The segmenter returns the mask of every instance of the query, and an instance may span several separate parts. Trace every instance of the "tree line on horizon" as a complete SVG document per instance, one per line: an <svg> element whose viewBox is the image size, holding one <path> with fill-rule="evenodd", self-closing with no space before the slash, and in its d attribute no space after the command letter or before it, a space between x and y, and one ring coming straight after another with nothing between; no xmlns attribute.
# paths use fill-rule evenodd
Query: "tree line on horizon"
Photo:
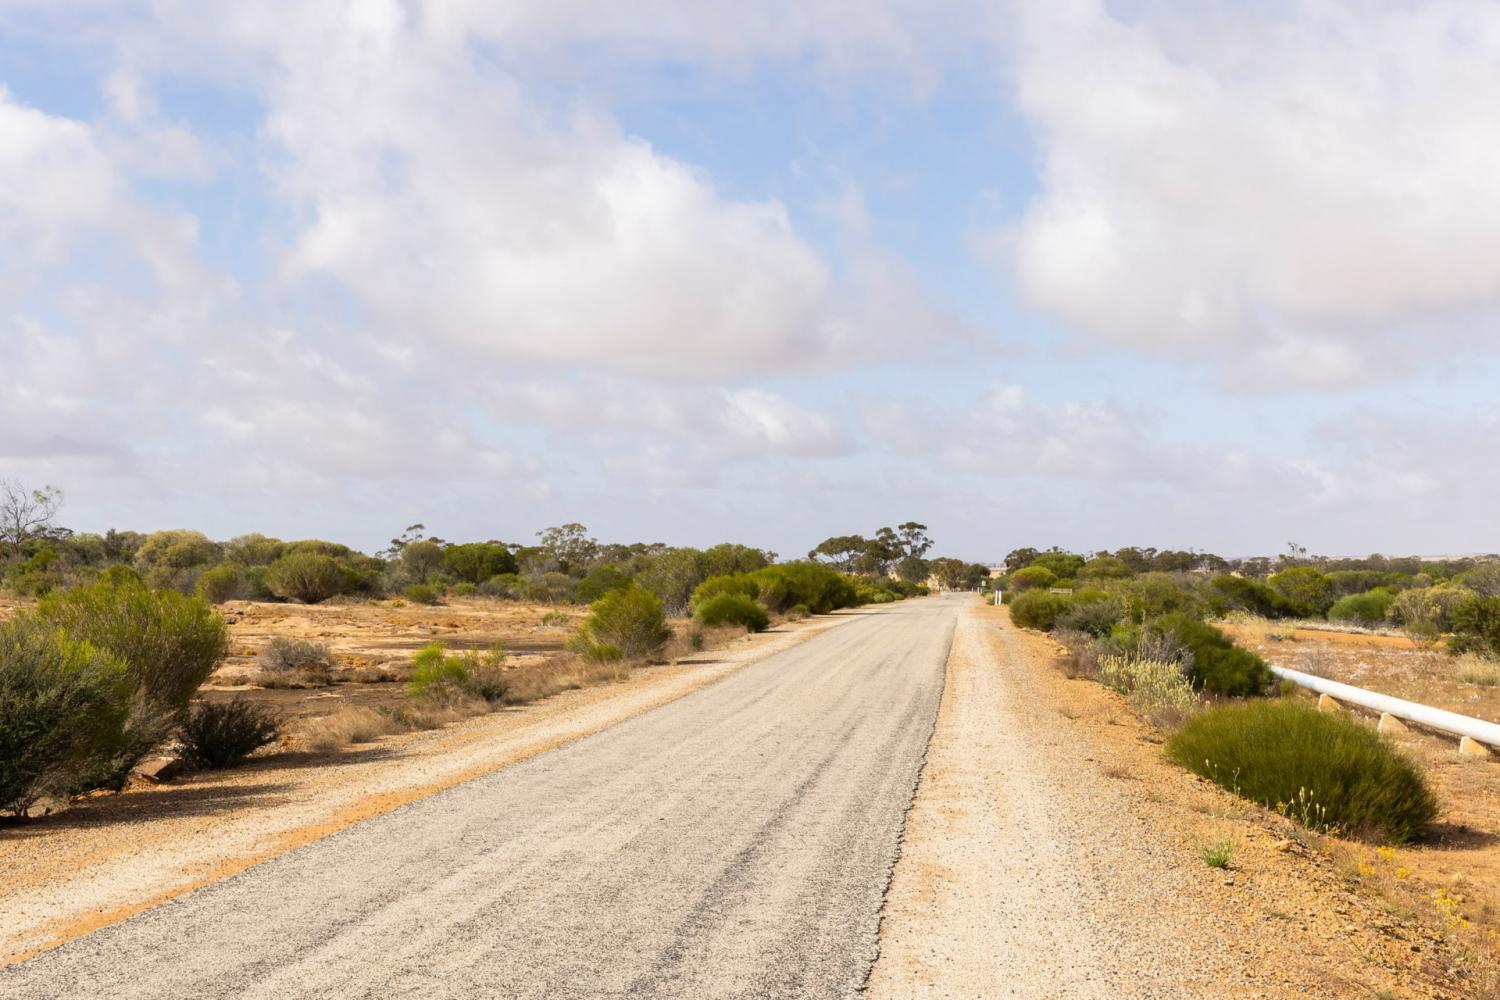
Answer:
<svg viewBox="0 0 1500 1000"><path fill-rule="evenodd" d="M152 588L198 595L213 603L236 599L316 603L338 596L373 597L394 596L430 604L449 596L483 596L550 603L588 604L633 582L655 593L670 615L687 614L697 587L710 578L751 573L779 563L774 551L728 542L702 549L655 542L604 543L577 522L546 528L532 544L499 540L451 541L429 534L423 524L412 524L374 555L324 539L284 540L252 532L221 541L189 528L144 532L111 529L102 534L71 531L57 523L63 496L54 486L29 491L14 483L0 482L0 587L23 596L38 596L92 579L111 566L127 566ZM868 539L858 535L834 536L809 551L806 561L851 577L860 591L861 604L924 592L928 581L949 589L976 589L989 572L985 566L947 557L926 558L933 545L925 525L910 520L894 528L883 527Z"/></svg>

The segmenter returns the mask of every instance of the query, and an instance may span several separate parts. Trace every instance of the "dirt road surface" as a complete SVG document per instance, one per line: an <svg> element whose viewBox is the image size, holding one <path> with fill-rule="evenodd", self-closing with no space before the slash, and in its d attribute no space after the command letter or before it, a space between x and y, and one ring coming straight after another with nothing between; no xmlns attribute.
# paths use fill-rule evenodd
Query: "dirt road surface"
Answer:
<svg viewBox="0 0 1500 1000"><path fill-rule="evenodd" d="M864 610L861 618L731 675L721 682L599 734L379 817L0 972L0 995L10 998L97 996L129 997L841 997L859 992L875 957L881 903L940 700L952 631L964 598L943 598Z"/></svg>

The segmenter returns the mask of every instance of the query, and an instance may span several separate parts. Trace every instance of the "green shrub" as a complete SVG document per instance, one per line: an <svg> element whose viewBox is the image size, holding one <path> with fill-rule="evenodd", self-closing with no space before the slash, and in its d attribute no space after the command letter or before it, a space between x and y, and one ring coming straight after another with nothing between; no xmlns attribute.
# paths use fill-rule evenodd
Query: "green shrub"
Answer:
<svg viewBox="0 0 1500 1000"><path fill-rule="evenodd" d="M1071 599L1070 607L1059 616L1054 627L1067 631L1074 631L1097 637L1106 636L1125 616L1124 604L1104 594L1097 598L1083 599L1083 595L1077 594Z"/></svg>
<svg viewBox="0 0 1500 1000"><path fill-rule="evenodd" d="M1418 769L1378 734L1348 717L1320 712L1309 706L1286 700L1215 707L1196 715L1166 742L1168 755L1179 764L1263 806L1293 817L1311 828L1399 844L1421 836L1439 810Z"/></svg>
<svg viewBox="0 0 1500 1000"><path fill-rule="evenodd" d="M444 647L441 643L432 643L418 652L413 659L413 669L408 684L408 691L414 697L428 697L443 696L463 691L468 681L468 672L464 660L459 657L446 655Z"/></svg>
<svg viewBox="0 0 1500 1000"><path fill-rule="evenodd" d="M409 584L402 591L403 597L412 602L427 605L436 605L441 603L443 592L441 587L425 583Z"/></svg>
<svg viewBox="0 0 1500 1000"><path fill-rule="evenodd" d="M179 588L187 577L184 571L218 562L222 559L222 547L199 532L188 530L167 530L153 533L145 538L134 555L134 566L149 584L158 588Z"/></svg>
<svg viewBox="0 0 1500 1000"><path fill-rule="evenodd" d="M0 624L0 811L22 816L41 795L72 790L81 774L92 769L97 758L113 758L124 722L130 685L124 665L116 658L88 643L72 640L28 617Z"/></svg>
<svg viewBox="0 0 1500 1000"><path fill-rule="evenodd" d="M258 657L261 668L275 672L297 671L327 672L334 666L334 660L329 646L325 643L282 636L273 636L261 650Z"/></svg>
<svg viewBox="0 0 1500 1000"><path fill-rule="evenodd" d="M848 576L822 564L806 561L798 561L767 566L748 575L756 587L756 598L771 611L779 612L798 604L806 605L812 613L823 614L857 605L858 597L853 580Z"/></svg>
<svg viewBox="0 0 1500 1000"><path fill-rule="evenodd" d="M1192 655L1191 676L1194 686L1218 694L1232 696L1260 695L1269 688L1273 676L1264 660L1255 654L1238 646L1219 630L1187 614L1178 613L1162 617L1151 624L1150 631L1172 634Z"/></svg>
<svg viewBox="0 0 1500 1000"><path fill-rule="evenodd" d="M480 585L479 592L486 596L509 599L516 599L521 595L523 582L517 574L499 574Z"/></svg>
<svg viewBox="0 0 1500 1000"><path fill-rule="evenodd" d="M666 624L662 601L647 589L633 583L629 586L611 591L593 603L589 614L576 635L574 647L586 654L611 647L619 651L620 656L631 658L646 657L658 651L672 635Z"/></svg>
<svg viewBox="0 0 1500 1000"><path fill-rule="evenodd" d="M1242 577L1224 574L1214 578L1210 584L1212 595L1221 599L1222 603L1213 610L1221 614L1230 610L1239 610L1269 618L1287 617L1291 612L1286 600L1268 585Z"/></svg>
<svg viewBox="0 0 1500 1000"><path fill-rule="evenodd" d="M456 578L477 585L498 575L517 572L518 566L515 557L506 546L495 543L469 543L449 546L442 550L441 559L442 568Z"/></svg>
<svg viewBox="0 0 1500 1000"><path fill-rule="evenodd" d="M243 596L245 583L244 574L240 567L232 563L224 563L206 570L197 578L196 591L198 596L211 604L217 604Z"/></svg>
<svg viewBox="0 0 1500 1000"><path fill-rule="evenodd" d="M1445 586L1407 589L1397 594L1389 612L1389 619L1415 639L1435 642L1444 633L1453 629L1453 612L1473 598L1472 594L1463 588Z"/></svg>
<svg viewBox="0 0 1500 1000"><path fill-rule="evenodd" d="M5 575L6 586L19 596L39 597L63 585L66 577L59 560L59 550L44 546L27 559L14 565Z"/></svg>
<svg viewBox="0 0 1500 1000"><path fill-rule="evenodd" d="M417 698L450 699L465 695L477 696L488 702L499 702L506 696L507 686L503 675L504 649L496 645L484 654L448 655L442 643L438 642L423 648L414 657L412 674L407 686L410 695Z"/></svg>
<svg viewBox="0 0 1500 1000"><path fill-rule="evenodd" d="M1272 575L1268 580L1269 585L1284 598L1291 614L1296 617L1322 617L1333 602L1333 586L1329 578L1313 567L1299 566L1287 569Z"/></svg>
<svg viewBox="0 0 1500 1000"><path fill-rule="evenodd" d="M1366 627L1373 627L1384 624L1395 599L1395 594L1384 588L1376 588L1360 594L1354 594L1341 597L1329 608L1328 617L1331 621L1349 622Z"/></svg>
<svg viewBox="0 0 1500 1000"><path fill-rule="evenodd" d="M1045 589L1051 587L1057 579L1057 575L1051 570L1044 566L1031 565L1018 570L1011 574L1008 580L1008 588L1017 592L1022 592L1033 589Z"/></svg>
<svg viewBox="0 0 1500 1000"><path fill-rule="evenodd" d="M591 603L610 591L627 586L631 581L631 576L615 565L605 565L594 568L578 583L574 596L576 600L582 603Z"/></svg>
<svg viewBox="0 0 1500 1000"><path fill-rule="evenodd" d="M1054 594L1041 590L1027 590L1015 594L1009 603L1010 613L1013 622L1023 627L1049 632L1064 614L1070 610L1072 603L1066 595Z"/></svg>
<svg viewBox="0 0 1500 1000"><path fill-rule="evenodd" d="M296 600L308 604L315 604L343 592L347 581L337 561L329 555L310 551L295 551L283 556L268 567L264 579L265 586L276 596L288 600Z"/></svg>
<svg viewBox="0 0 1500 1000"><path fill-rule="evenodd" d="M695 615L702 605L712 599L725 594L744 597L753 601L759 594L759 588L754 577L747 574L715 575L705 580L694 590L690 602L690 608Z"/></svg>
<svg viewBox="0 0 1500 1000"><path fill-rule="evenodd" d="M1500 657L1500 597L1482 597L1474 596L1457 605L1452 612L1453 633L1447 644L1449 652L1455 654L1471 652Z"/></svg>
<svg viewBox="0 0 1500 1000"><path fill-rule="evenodd" d="M721 592L698 604L694 615L703 626L731 624L744 626L749 632L760 632L769 626L769 616L765 609L752 598L739 593Z"/></svg>
<svg viewBox="0 0 1500 1000"><path fill-rule="evenodd" d="M188 713L182 724L181 733L185 759L193 765L211 769L223 769L239 763L256 750L273 743L280 736L280 721L273 710L242 697L238 697L226 702L196 704Z"/></svg>
<svg viewBox="0 0 1500 1000"><path fill-rule="evenodd" d="M47 596L39 602L36 613L42 622L117 658L125 667L131 692L116 757L81 779L86 787L119 788L134 765L168 737L179 724L195 692L222 661L227 652L227 630L221 617L203 600L170 591L154 592L124 566L104 573L96 583Z"/></svg>
<svg viewBox="0 0 1500 1000"><path fill-rule="evenodd" d="M1122 582L1119 586L1129 616L1142 623L1167 614L1182 614L1201 619L1205 610L1203 601L1191 588L1191 578L1180 575L1176 576L1163 572L1149 572L1131 580Z"/></svg>

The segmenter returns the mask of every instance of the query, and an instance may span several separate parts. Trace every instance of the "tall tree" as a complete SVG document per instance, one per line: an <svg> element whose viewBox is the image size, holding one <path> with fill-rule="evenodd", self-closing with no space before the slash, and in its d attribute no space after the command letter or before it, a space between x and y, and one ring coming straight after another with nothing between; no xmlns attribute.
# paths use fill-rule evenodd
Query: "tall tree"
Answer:
<svg viewBox="0 0 1500 1000"><path fill-rule="evenodd" d="M51 485L28 491L20 483L9 480L0 480L0 543L9 555L19 554L24 543L35 538L66 538L71 532L54 524L54 519L64 500L61 490Z"/></svg>

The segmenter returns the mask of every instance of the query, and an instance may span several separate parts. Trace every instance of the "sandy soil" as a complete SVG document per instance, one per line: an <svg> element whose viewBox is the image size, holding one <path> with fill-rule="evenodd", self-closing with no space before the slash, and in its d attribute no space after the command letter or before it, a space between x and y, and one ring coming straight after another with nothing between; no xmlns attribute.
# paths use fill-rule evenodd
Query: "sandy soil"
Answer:
<svg viewBox="0 0 1500 1000"><path fill-rule="evenodd" d="M1116 693L1092 681L1068 678L1053 665L1057 649L1047 638L1011 627L1003 609L982 607L960 629L949 665L949 683L890 889L870 994L875 997L1445 997L1478 995L1450 972L1450 949L1430 922L1359 884L1358 871L1292 839L1290 825L1165 762L1157 739ZM1221 840L1233 845L1229 870L1210 868L1200 857L1201 847Z"/></svg>
<svg viewBox="0 0 1500 1000"><path fill-rule="evenodd" d="M848 620L835 615L788 625L667 666L645 668L619 683L566 692L544 701L457 723L442 730L397 736L332 753L279 753L231 771L194 775L168 785L105 796L60 814L0 830L0 966L62 942L369 818L574 740L664 704ZM298 613L274 626L307 628L310 619L331 634L350 610L296 608Z"/></svg>

